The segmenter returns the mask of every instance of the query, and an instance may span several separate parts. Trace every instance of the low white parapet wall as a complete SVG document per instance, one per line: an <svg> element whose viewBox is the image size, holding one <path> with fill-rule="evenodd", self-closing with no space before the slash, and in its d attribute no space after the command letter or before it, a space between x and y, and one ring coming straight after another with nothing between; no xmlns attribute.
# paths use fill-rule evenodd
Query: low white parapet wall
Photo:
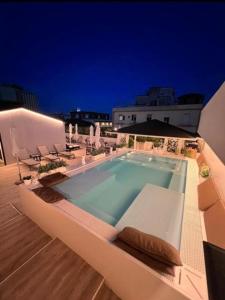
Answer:
<svg viewBox="0 0 225 300"><path fill-rule="evenodd" d="M24 186L19 186L23 212L36 223L46 232L53 237L57 237L84 259L88 263L105 278L107 284L121 299L126 300L165 300L169 299L178 300L186 300L190 298L181 291L176 284L167 279L115 246L101 236L92 231L60 210L56 207L43 201L31 191Z"/></svg>
<svg viewBox="0 0 225 300"><path fill-rule="evenodd" d="M116 138L108 137L107 137L103 136L105 137L101 137L99 138L104 139L105 142L112 143L116 143ZM83 143L87 137L88 139L89 137L89 135L80 134L78 135L80 138L80 135L83 139ZM67 133L66 132L66 136L69 137L69 134ZM93 141L95 141L95 136L93 136Z"/></svg>

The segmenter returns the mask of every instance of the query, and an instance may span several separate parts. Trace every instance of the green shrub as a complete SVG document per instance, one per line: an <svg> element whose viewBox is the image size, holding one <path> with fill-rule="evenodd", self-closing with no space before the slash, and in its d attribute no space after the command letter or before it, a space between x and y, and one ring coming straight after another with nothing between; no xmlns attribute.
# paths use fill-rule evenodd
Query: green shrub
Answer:
<svg viewBox="0 0 225 300"><path fill-rule="evenodd" d="M94 156L101 154L105 152L104 149L100 148L98 149L94 149L91 151L91 155Z"/></svg>
<svg viewBox="0 0 225 300"><path fill-rule="evenodd" d="M46 173L50 171L51 170L53 170L61 167L65 167L67 165L65 161L64 160L61 160L57 161L48 163L45 165L43 165L39 166L38 171L38 173L43 173L47 172Z"/></svg>
<svg viewBox="0 0 225 300"><path fill-rule="evenodd" d="M117 143L116 148L122 148L127 146L127 144L125 143L120 143L122 144L118 144Z"/></svg>
<svg viewBox="0 0 225 300"><path fill-rule="evenodd" d="M208 177L209 175L210 170L208 166L204 164L200 167L200 175L203 177Z"/></svg>

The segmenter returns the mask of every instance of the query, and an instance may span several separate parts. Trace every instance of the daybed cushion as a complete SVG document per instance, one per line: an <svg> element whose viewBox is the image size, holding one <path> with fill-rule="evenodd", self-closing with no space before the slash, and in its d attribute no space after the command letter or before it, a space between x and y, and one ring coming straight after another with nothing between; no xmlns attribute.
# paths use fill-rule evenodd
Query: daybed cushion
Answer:
<svg viewBox="0 0 225 300"><path fill-rule="evenodd" d="M50 186L61 183L62 182L68 179L69 177L65 175L60 172L56 172L58 173L51 174L44 177L40 179L39 180L40 183L44 186Z"/></svg>
<svg viewBox="0 0 225 300"><path fill-rule="evenodd" d="M139 260L151 268L159 272L168 274L173 276L175 275L175 271L173 266L170 266L152 258L144 253L130 246L126 243L119 239L117 239L113 241L113 244L120 248L131 255Z"/></svg>
<svg viewBox="0 0 225 300"><path fill-rule="evenodd" d="M219 196L216 190L216 188L211 178L210 178L198 185L198 206L201 211L205 211L206 210L214 204L216 203L216 202L219 198Z"/></svg>
<svg viewBox="0 0 225 300"><path fill-rule="evenodd" d="M174 247L165 241L157 237L140 231L134 228L130 227L126 227L118 234L117 238L128 244L130 246L163 263L172 266L181 266L182 264L178 250Z"/></svg>
<svg viewBox="0 0 225 300"><path fill-rule="evenodd" d="M33 190L33 192L43 200L48 203L53 203L61 200L65 198L63 195L58 192L54 190L50 187L40 187Z"/></svg>
<svg viewBox="0 0 225 300"><path fill-rule="evenodd" d="M225 207L221 200L219 200L212 206L206 211L204 212L205 232L206 230L207 240L211 243L217 245L217 246L225 249Z"/></svg>
<svg viewBox="0 0 225 300"><path fill-rule="evenodd" d="M23 159L20 161L29 166L34 166L40 164L40 162L35 160L31 158L27 159Z"/></svg>
<svg viewBox="0 0 225 300"><path fill-rule="evenodd" d="M51 160L55 160L59 159L59 157L55 155L49 154L47 155L45 155L44 158Z"/></svg>

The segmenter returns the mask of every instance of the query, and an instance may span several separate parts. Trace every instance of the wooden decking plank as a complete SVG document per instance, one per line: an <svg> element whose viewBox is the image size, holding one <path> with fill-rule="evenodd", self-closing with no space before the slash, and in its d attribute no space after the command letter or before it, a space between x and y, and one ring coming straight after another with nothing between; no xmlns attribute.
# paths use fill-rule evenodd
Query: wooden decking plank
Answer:
<svg viewBox="0 0 225 300"><path fill-rule="evenodd" d="M10 220L15 218L15 217L19 215L19 213L16 209L12 207L10 203L8 202L9 203L1 204L0 205L0 228L6 223Z"/></svg>
<svg viewBox="0 0 225 300"><path fill-rule="evenodd" d="M122 300L109 288L108 287L105 283L104 283L99 290L96 296L93 300Z"/></svg>
<svg viewBox="0 0 225 300"><path fill-rule="evenodd" d="M13 220L0 227L0 282L8 276L24 263L31 257L52 239L45 233L34 223L25 216L19 215Z"/></svg>
<svg viewBox="0 0 225 300"><path fill-rule="evenodd" d="M17 271L0 285L0 296L1 300L7 299L27 299L32 300L43 299L66 300L64 299L83 300L91 300L99 287L103 279L101 275L99 274L80 257L60 241L56 239L25 264Z"/></svg>

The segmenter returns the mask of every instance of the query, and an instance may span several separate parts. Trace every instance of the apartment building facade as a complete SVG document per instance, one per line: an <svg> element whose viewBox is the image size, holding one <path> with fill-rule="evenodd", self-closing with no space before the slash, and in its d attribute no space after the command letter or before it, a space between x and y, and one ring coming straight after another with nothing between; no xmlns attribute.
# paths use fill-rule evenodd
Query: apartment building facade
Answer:
<svg viewBox="0 0 225 300"><path fill-rule="evenodd" d="M94 124L99 123L101 127L110 127L112 126L112 122L109 114L107 113L98 112L88 111L82 111L78 109L74 110L75 111L70 112L71 119L74 120L81 120L93 123Z"/></svg>
<svg viewBox="0 0 225 300"><path fill-rule="evenodd" d="M150 106L148 105L153 106L175 104L176 102L175 90L173 88L167 87L152 87L147 91L146 95L136 97L136 106Z"/></svg>
<svg viewBox="0 0 225 300"><path fill-rule="evenodd" d="M0 86L0 110L22 107L35 111L39 110L38 109L38 101L37 97L34 93L30 92L19 86L14 84L3 84L1 85Z"/></svg>
<svg viewBox="0 0 225 300"><path fill-rule="evenodd" d="M149 121L155 119L178 127L193 133L197 132L201 112L203 105L204 95L196 93L191 93L177 97L173 88L161 87L152 87L147 91L146 95L136 97L135 105L123 107L115 107L112 114L113 126L114 130L118 130L118 129L138 123Z"/></svg>

